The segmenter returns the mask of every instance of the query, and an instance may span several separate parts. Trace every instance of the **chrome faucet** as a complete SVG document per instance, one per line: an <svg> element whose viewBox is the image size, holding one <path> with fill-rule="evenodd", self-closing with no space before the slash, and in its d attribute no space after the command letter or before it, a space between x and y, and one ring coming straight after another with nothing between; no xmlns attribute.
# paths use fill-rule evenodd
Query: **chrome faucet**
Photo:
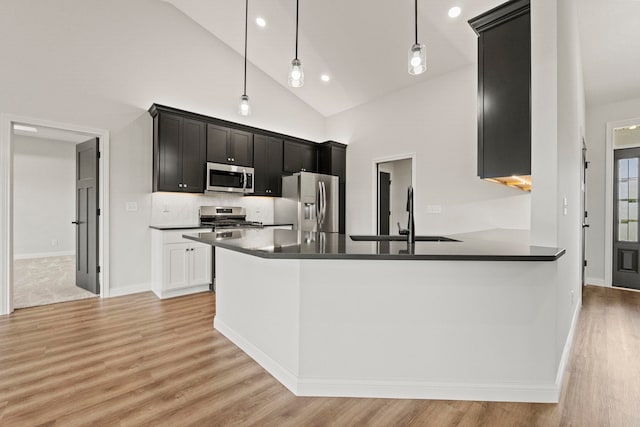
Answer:
<svg viewBox="0 0 640 427"><path fill-rule="evenodd" d="M398 222L399 234L407 236L407 243L415 243L415 235L414 212L414 206L413 187L409 185L408 190L407 201L408 223L407 229L401 229Z"/></svg>

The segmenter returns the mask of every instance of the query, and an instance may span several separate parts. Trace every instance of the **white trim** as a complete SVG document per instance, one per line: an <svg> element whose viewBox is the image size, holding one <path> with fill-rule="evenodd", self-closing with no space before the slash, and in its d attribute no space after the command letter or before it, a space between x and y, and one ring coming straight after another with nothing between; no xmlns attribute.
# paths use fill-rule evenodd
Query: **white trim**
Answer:
<svg viewBox="0 0 640 427"><path fill-rule="evenodd" d="M612 286L606 284L605 280L602 278L585 277L585 284L587 285L591 285L605 287L610 287Z"/></svg>
<svg viewBox="0 0 640 427"><path fill-rule="evenodd" d="M12 313L13 273L13 216L13 192L12 125L16 122L27 125L48 127L93 135L100 139L100 165L99 188L100 194L99 207L101 211L99 222L99 239L101 243L99 257L99 262L101 269L99 276L101 292L101 297L109 297L109 169L110 147L110 134L108 130L93 128L3 113L0 116L0 189L0 243L0 285L0 315Z"/></svg>
<svg viewBox="0 0 640 427"><path fill-rule="evenodd" d="M372 193L372 232L375 236L378 232L377 216L378 204L378 190L377 185L378 175L378 164L380 163L410 159L412 160L412 185L414 189L414 194L418 194L416 187L416 164L417 164L415 151L410 153L400 154L372 159L372 179L371 183Z"/></svg>
<svg viewBox="0 0 640 427"><path fill-rule="evenodd" d="M58 252L37 253L23 254L14 254L13 257L14 260L18 260L33 259L53 257L62 256L68 256L75 255L75 251L60 251Z"/></svg>
<svg viewBox="0 0 640 427"><path fill-rule="evenodd" d="M274 377L290 391L297 396L297 389L299 380L298 377L273 359L257 347L248 341L221 320L219 316L215 316L213 322L214 329L218 331L248 355Z"/></svg>
<svg viewBox="0 0 640 427"><path fill-rule="evenodd" d="M186 288L173 290L159 291L153 288L151 284L148 284L149 288L146 290L152 290L157 297L161 299L165 299L170 298L192 294L201 292L205 292L210 290L210 285L208 284L194 286Z"/></svg>
<svg viewBox="0 0 640 427"><path fill-rule="evenodd" d="M562 389L563 380L566 372L566 368L569 361L570 354L574 339L575 333L576 328L580 313L582 305L581 299L578 302L574 311L572 320L571 324L565 343L558 368L555 383L559 393Z"/></svg>
<svg viewBox="0 0 640 427"><path fill-rule="evenodd" d="M456 400L558 403L560 394L560 385L549 383L532 384L520 383L442 383L418 381L365 381L325 380L299 377L285 368L216 317L214 321L214 328L252 358L290 391L297 396L352 397L375 398L434 399Z"/></svg>
<svg viewBox="0 0 640 427"><path fill-rule="evenodd" d="M625 127L640 123L640 118L607 122L606 127L605 171L605 241L604 256L605 278L604 286L612 286L613 280L612 266L613 260L613 197L614 147L614 131L619 128ZM630 148L630 146L620 148Z"/></svg>
<svg viewBox="0 0 640 427"><path fill-rule="evenodd" d="M111 288L109 297L114 297L133 294L138 293L149 291L152 289L150 283L142 283L140 284L131 285L124 287L119 287Z"/></svg>

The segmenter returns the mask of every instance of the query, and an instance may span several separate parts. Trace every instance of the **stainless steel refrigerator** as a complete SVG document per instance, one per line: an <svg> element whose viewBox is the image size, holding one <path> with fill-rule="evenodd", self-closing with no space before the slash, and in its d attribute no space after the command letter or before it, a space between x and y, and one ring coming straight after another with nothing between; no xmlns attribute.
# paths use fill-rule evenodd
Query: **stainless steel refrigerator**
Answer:
<svg viewBox="0 0 640 427"><path fill-rule="evenodd" d="M289 176L282 177L282 198L276 199L274 219L276 223L292 223L294 230L308 231L339 232L339 185L338 177L329 175L304 172L300 172Z"/></svg>

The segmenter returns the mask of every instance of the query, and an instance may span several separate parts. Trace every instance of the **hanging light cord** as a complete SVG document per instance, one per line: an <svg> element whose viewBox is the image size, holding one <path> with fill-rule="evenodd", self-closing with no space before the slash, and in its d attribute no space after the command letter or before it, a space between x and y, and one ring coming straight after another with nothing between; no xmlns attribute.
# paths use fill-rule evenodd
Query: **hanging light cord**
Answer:
<svg viewBox="0 0 640 427"><path fill-rule="evenodd" d="M248 0L246 0L245 9L245 33L244 54L244 88L243 95L246 96L247 64L247 39L248 7Z"/></svg>
<svg viewBox="0 0 640 427"><path fill-rule="evenodd" d="M418 44L418 26L417 22L418 18L418 2L419 1L415 0L415 44Z"/></svg>
<svg viewBox="0 0 640 427"><path fill-rule="evenodd" d="M296 0L296 35L295 54L295 58L297 61L298 57L298 31L299 11L299 0Z"/></svg>

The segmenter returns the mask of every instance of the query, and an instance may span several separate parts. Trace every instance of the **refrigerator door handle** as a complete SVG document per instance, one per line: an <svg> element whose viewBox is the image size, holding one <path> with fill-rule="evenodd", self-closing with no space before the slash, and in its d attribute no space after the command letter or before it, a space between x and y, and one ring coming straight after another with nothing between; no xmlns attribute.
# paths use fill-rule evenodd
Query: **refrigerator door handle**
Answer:
<svg viewBox="0 0 640 427"><path fill-rule="evenodd" d="M318 232L321 227L321 219L322 209L321 205L322 201L322 184L319 180L318 185L316 200L316 221L318 228Z"/></svg>
<svg viewBox="0 0 640 427"><path fill-rule="evenodd" d="M322 207L322 222L324 223L326 216L327 199L326 198L326 186L324 182L322 182L322 194L323 198Z"/></svg>

